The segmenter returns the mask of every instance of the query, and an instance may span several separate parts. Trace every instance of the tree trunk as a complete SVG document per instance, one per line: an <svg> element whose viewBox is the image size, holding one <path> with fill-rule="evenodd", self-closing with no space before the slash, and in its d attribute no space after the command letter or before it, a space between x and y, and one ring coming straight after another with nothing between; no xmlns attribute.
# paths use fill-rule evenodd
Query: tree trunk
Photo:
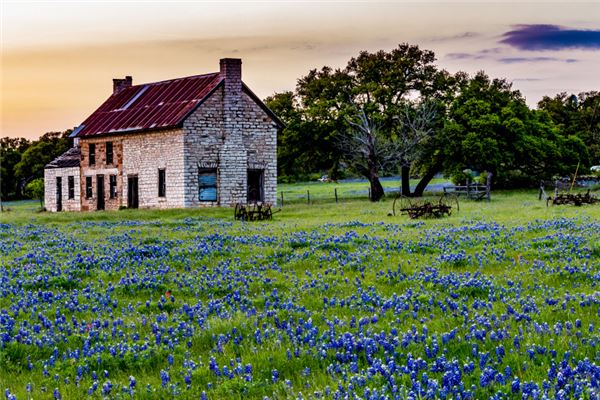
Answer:
<svg viewBox="0 0 600 400"><path fill-rule="evenodd" d="M404 164L401 168L401 194L404 196L410 197L411 195L410 184L410 166L406 166Z"/></svg>
<svg viewBox="0 0 600 400"><path fill-rule="evenodd" d="M379 201L385 195L384 190L379 179L377 171L375 167L371 167L369 171L369 177L368 177L370 184L370 200L374 202Z"/></svg>
<svg viewBox="0 0 600 400"><path fill-rule="evenodd" d="M437 160L435 163L425 174L421 179L417 185L413 194L413 197L422 197L424 191L426 187L441 167L441 161Z"/></svg>

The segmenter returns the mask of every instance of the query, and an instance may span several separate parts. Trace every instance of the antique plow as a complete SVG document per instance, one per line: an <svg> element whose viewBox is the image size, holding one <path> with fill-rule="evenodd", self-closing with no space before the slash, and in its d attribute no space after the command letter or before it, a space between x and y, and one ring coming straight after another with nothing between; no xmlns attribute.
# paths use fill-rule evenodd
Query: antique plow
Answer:
<svg viewBox="0 0 600 400"><path fill-rule="evenodd" d="M456 207L456 210L459 211L458 196L452 195L444 195L446 196L441 196L437 202L433 202L426 200L416 200L401 196L396 198L393 203L393 215L396 216L396 208L398 208L401 214L408 215L411 219L426 218L439 218L451 215L453 206L453 203Z"/></svg>
<svg viewBox="0 0 600 400"><path fill-rule="evenodd" d="M281 210L273 212L271 204L265 203L236 203L234 211L234 217L236 220L249 221L272 220L273 214Z"/></svg>

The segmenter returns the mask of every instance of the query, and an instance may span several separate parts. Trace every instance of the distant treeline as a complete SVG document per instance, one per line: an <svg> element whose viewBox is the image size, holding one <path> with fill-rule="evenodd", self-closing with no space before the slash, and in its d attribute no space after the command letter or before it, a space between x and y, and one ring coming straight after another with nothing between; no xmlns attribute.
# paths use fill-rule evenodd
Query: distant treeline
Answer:
<svg viewBox="0 0 600 400"><path fill-rule="evenodd" d="M305 180L316 174L326 173L334 180L347 174L360 175L370 180L374 201L384 195L378 176L401 173L404 193L419 196L435 174L441 173L456 180L464 179L470 171L494 173L494 187L523 187L535 185L542 179L572 174L579 165L579 173L587 173L592 165L600 164L600 92L594 91L543 97L536 110L528 107L523 96L505 79L492 79L482 71L471 77L463 72L451 74L435 65L435 53L410 44L401 44L391 51L363 52L351 59L343 69L322 68L309 71L307 75L298 79L296 89L268 97L264 102L287 124L278 137L278 175L281 182ZM1 138L1 193L3 199L21 198L24 186L30 181L43 175L44 165L71 146L69 131L48 133L35 140ZM411 193L408 180L412 175L422 179L416 189Z"/></svg>
<svg viewBox="0 0 600 400"><path fill-rule="evenodd" d="M68 137L73 130L68 130L64 132L50 132L43 135L38 140L32 141L22 138L14 138L4 137L0 139L0 183L2 200L10 200L24 198L23 191L27 184L37 178L42 178L44 174L44 166L72 146L72 140Z"/></svg>
<svg viewBox="0 0 600 400"><path fill-rule="evenodd" d="M482 71L473 76L460 72L452 74L436 66L434 53L408 44L402 44L392 51L364 52L351 59L343 69L322 68L312 70L298 80L296 90L276 94L266 99L266 103L287 125L278 139L278 172L280 180L288 182L305 179L315 172L328 173L334 180L349 171L364 176L372 182L380 175L402 173L404 194L409 194L408 176L417 176L423 178L414 195L420 195L429 180L438 172L459 181L466 171L493 172L495 187L520 187L536 185L542 179L575 173L578 163L581 174L588 172L590 166L600 163L600 92L592 91L575 94L560 93L552 97L543 97L536 110L528 107L523 96L505 79L492 79Z"/></svg>

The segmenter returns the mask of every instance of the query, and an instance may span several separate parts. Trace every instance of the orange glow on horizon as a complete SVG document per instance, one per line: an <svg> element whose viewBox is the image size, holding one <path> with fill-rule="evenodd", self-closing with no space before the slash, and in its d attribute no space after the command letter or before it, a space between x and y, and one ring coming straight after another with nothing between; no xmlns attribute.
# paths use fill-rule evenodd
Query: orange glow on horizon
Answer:
<svg viewBox="0 0 600 400"><path fill-rule="evenodd" d="M135 84L218 71L220 57L237 57L243 60L243 79L260 98L285 90L293 90L297 80L311 69L324 66L341 67L361 50L393 49L401 41L436 51L439 66L453 72L463 70L472 73L482 69L494 77L505 77L515 82L515 88L522 90L531 106L544 95L552 95L561 91L599 90L600 81L595 69L600 62L599 51L571 51L553 54L557 62L501 63L498 58L524 55L498 42L501 34L514 23L548 23L597 29L590 16L600 14L600 3L550 3L506 4L487 2L458 3L452 0L412 2L399 0L351 2L333 1L324 3L292 1L278 3L245 1L214 3L175 2L167 4L152 2L103 3L86 0L79 2L59 2L3 0L1 4L2 31L1 136L36 138L48 131L62 131L77 126L109 96L112 90L112 78L132 75ZM459 59L451 54L474 54L487 49L500 49L501 56ZM578 59L573 63L559 62L566 57Z"/></svg>

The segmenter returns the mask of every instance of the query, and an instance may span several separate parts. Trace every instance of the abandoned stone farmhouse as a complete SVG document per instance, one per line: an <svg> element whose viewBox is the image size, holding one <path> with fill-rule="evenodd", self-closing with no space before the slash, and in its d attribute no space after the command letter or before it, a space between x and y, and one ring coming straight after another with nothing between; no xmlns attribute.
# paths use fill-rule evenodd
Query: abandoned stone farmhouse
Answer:
<svg viewBox="0 0 600 400"><path fill-rule="evenodd" d="M113 79L113 94L73 132L74 146L45 167L45 204L48 211L84 211L127 208L170 208L216 206L230 206L237 203L256 202L276 203L276 153L277 133L284 125L241 80L241 59L220 59L220 72L132 86L132 78Z"/></svg>

